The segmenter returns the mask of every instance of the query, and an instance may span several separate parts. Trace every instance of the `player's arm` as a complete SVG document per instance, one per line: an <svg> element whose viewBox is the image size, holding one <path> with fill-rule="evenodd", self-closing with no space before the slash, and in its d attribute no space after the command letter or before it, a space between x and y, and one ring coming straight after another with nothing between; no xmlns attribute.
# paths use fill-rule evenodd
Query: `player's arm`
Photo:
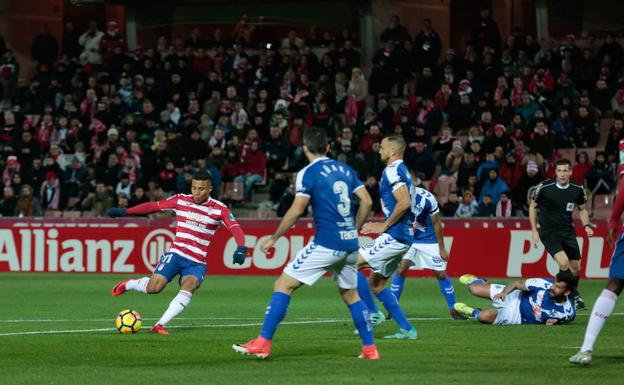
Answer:
<svg viewBox="0 0 624 385"><path fill-rule="evenodd" d="M515 290L528 291L524 281L514 281L505 286L505 287L501 293L497 294L492 298L496 300L504 301L507 295Z"/></svg>
<svg viewBox="0 0 624 385"><path fill-rule="evenodd" d="M390 216L382 223L368 223L363 226L362 234L368 234L374 233L376 234L385 232L403 217L411 207L411 199L407 188L404 184L393 190L393 195L396 200L396 204Z"/></svg>
<svg viewBox="0 0 624 385"><path fill-rule="evenodd" d="M260 247L260 248L265 254L273 246L276 240L280 237L294 225L299 217L303 214L310 200L309 196L301 194L297 194L292 204L282 219L278 227L270 238L264 241Z"/></svg>
<svg viewBox="0 0 624 385"><path fill-rule="evenodd" d="M614 237L618 229L619 222L622 214L624 211L624 177L621 177L619 189L619 193L613 206L611 214L608 223L608 233L607 240L608 246L612 248L614 243Z"/></svg>
<svg viewBox="0 0 624 385"><path fill-rule="evenodd" d="M587 197L584 189L581 186L582 192L577 199L576 203L579 213L579 217L586 233L589 237L593 236L593 226L590 221L589 214L586 208Z"/></svg>
<svg viewBox="0 0 624 385"><path fill-rule="evenodd" d="M373 202L366 188L362 185L361 187L357 188L354 192L359 201L359 206L358 210L356 214L356 229L359 230L369 216L372 209Z"/></svg>
<svg viewBox="0 0 624 385"><path fill-rule="evenodd" d="M431 218L436 238L438 242L440 257L446 261L448 260L449 254L445 247L443 231L441 216L437 213L433 215L432 214Z"/></svg>
<svg viewBox="0 0 624 385"><path fill-rule="evenodd" d="M593 236L593 230L588 211L586 207L586 204L581 204L577 206L579 214L579 220L580 218L582 224L585 231L589 237Z"/></svg>
<svg viewBox="0 0 624 385"><path fill-rule="evenodd" d="M223 208L221 212L222 212L222 222L228 229L234 238L237 244L237 248L233 255L233 263L236 264L242 265L245 261L247 254L247 248L245 245L245 236L243 231L240 225L233 216L230 212L228 208Z"/></svg>
<svg viewBox="0 0 624 385"><path fill-rule="evenodd" d="M171 198L155 202L149 202L143 203L127 209L123 208L110 208L107 213L107 215L114 218L117 217L124 217L128 215L146 215L164 210L171 210L176 208L177 202L177 198L173 197Z"/></svg>
<svg viewBox="0 0 624 385"><path fill-rule="evenodd" d="M539 234L537 227L537 209L538 205L534 195L533 197L530 198L529 209L529 219L532 233L532 237L533 245L536 249L538 246L540 241Z"/></svg>

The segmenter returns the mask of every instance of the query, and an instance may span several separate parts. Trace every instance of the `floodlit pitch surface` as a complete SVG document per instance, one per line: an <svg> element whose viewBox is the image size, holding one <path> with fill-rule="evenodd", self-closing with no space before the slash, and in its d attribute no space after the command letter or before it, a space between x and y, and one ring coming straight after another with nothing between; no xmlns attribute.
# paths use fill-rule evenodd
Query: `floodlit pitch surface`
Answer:
<svg viewBox="0 0 624 385"><path fill-rule="evenodd" d="M387 384L470 383L525 384L530 382L556 384L621 384L624 367L624 301L620 301L597 343L593 366L586 368L575 368L566 361L580 346L590 310L580 311L575 322L564 326L485 326L473 321L454 321L449 318L446 306L434 279L408 279L401 303L421 335L418 341L384 341L381 337L396 330L394 322L386 321L375 330L381 361L362 361L357 359L360 347L358 337L354 335L349 313L339 297L331 279L323 278L314 288L304 287L295 294L287 316L274 338L273 355L266 362L242 356L231 349L231 344L245 342L258 334L274 277L209 276L185 311L171 323L169 336L154 335L147 332L178 290L176 281L161 294L150 296L134 292L115 298L110 295L111 287L126 275L0 274L0 384L166 384L170 383L243 384L350 384L382 383ZM142 331L134 335L121 335L113 329L116 312L127 308L137 309L144 318ZM580 287L589 309L604 285L604 281L583 281ZM484 307L489 303L470 296L465 287L456 281L457 300Z"/></svg>

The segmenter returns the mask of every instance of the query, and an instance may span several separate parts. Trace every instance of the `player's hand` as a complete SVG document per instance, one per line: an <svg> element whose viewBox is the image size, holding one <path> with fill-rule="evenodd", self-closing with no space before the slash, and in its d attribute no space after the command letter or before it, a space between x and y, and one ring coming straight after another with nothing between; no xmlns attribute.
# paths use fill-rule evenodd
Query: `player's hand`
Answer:
<svg viewBox="0 0 624 385"><path fill-rule="evenodd" d="M449 255L448 251L444 248L440 248L439 253L440 253L440 257L445 261L448 261Z"/></svg>
<svg viewBox="0 0 624 385"><path fill-rule="evenodd" d="M585 231L588 237L592 237L594 233L593 230L593 226L591 223L585 226L584 227Z"/></svg>
<svg viewBox="0 0 624 385"><path fill-rule="evenodd" d="M361 232L363 234L377 234L382 233L386 230L385 227L384 223L382 223L368 222L363 225Z"/></svg>
<svg viewBox="0 0 624 385"><path fill-rule="evenodd" d="M246 246L238 246L233 255L233 263L236 264L242 265L244 263L247 256L247 252L248 250Z"/></svg>
<svg viewBox="0 0 624 385"><path fill-rule="evenodd" d="M549 319L548 319L545 324L548 326L554 325L558 323L558 320L556 319L551 319L553 318Z"/></svg>
<svg viewBox="0 0 624 385"><path fill-rule="evenodd" d="M614 247L615 231L614 229L610 228L608 230L607 239L607 243L608 247L612 249Z"/></svg>
<svg viewBox="0 0 624 385"><path fill-rule="evenodd" d="M107 211L107 215L113 218L118 217L123 217L127 216L127 210L123 208L111 208Z"/></svg>
<svg viewBox="0 0 624 385"><path fill-rule="evenodd" d="M275 241L273 238L274 237L269 237L264 241L260 247L260 250L266 254L274 245Z"/></svg>
<svg viewBox="0 0 624 385"><path fill-rule="evenodd" d="M506 294L501 292L501 293L496 294L493 298L493 300L495 300L503 302L505 300L506 296Z"/></svg>
<svg viewBox="0 0 624 385"><path fill-rule="evenodd" d="M536 248L538 247L540 240L540 239L538 231L533 231L532 234L532 239L533 247Z"/></svg>

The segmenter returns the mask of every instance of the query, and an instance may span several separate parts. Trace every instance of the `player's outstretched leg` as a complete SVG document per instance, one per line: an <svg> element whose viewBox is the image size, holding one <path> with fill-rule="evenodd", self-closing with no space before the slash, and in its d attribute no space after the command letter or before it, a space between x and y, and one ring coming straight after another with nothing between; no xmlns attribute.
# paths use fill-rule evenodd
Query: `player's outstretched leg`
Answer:
<svg viewBox="0 0 624 385"><path fill-rule="evenodd" d="M348 306L351 313L352 318L362 342L362 352L357 358L364 359L375 360L381 358L374 343L374 338L367 308L363 301L358 297L357 290L351 289L344 289L340 288L340 293L343 299Z"/></svg>
<svg viewBox="0 0 624 385"><path fill-rule="evenodd" d="M252 355L258 358L263 359L268 358L271 353L271 346L273 337L280 322L285 318L293 291L303 284L284 273L275 282L274 291L267 307L261 331L258 337L243 344L236 344L232 346L234 350L245 355Z"/></svg>
<svg viewBox="0 0 624 385"><path fill-rule="evenodd" d="M182 277L180 290L170 303L168 307L156 324L152 328L149 332L164 335L170 334L164 328L166 324L167 324L187 307L189 306L193 293L201 284L200 280L195 275L187 275Z"/></svg>
<svg viewBox="0 0 624 385"><path fill-rule="evenodd" d="M474 308L464 303L457 302L454 306L454 309L467 318L471 318L481 323L490 324L494 323L496 319L498 312L496 309L487 309L483 310Z"/></svg>
<svg viewBox="0 0 624 385"><path fill-rule="evenodd" d="M112 296L119 296L130 290L137 291L144 293L147 293L147 288L150 278L148 277L144 277L137 279L126 279L121 281L114 286L112 290Z"/></svg>
<svg viewBox="0 0 624 385"><path fill-rule="evenodd" d="M606 288L602 292L594 304L586 330L582 347L578 353L568 359L571 363L583 366L591 364L594 345L607 319L613 311L616 301L624 286L624 280L610 278Z"/></svg>
<svg viewBox="0 0 624 385"><path fill-rule="evenodd" d="M384 318L384 314L380 311L376 305L370 288L368 279L362 271L358 271L358 283L357 290L360 298L366 305L372 326L374 327L378 325L383 322Z"/></svg>
<svg viewBox="0 0 624 385"><path fill-rule="evenodd" d="M119 296L128 291L136 291L149 294L156 294L161 292L167 285L170 280L178 271L172 271L168 266L164 270L158 273L154 273L151 277L144 277L136 279L126 279L121 281L114 286L112 290L112 296Z"/></svg>
<svg viewBox="0 0 624 385"><path fill-rule="evenodd" d="M480 310L472 307L464 303L463 303L458 302L454 304L454 308L458 313L467 318L474 318L478 320L479 318Z"/></svg>

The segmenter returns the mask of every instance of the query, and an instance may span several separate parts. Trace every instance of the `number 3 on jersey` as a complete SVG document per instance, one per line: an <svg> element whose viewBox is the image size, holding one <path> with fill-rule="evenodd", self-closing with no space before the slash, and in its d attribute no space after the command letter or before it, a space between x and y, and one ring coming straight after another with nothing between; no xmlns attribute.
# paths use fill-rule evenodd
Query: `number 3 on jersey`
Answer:
<svg viewBox="0 0 624 385"><path fill-rule="evenodd" d="M337 209L340 215L346 217L350 216L351 212L351 202L349 194L349 190L347 184L342 181L336 181L333 185L333 189L334 193L338 195L339 201L337 205Z"/></svg>

